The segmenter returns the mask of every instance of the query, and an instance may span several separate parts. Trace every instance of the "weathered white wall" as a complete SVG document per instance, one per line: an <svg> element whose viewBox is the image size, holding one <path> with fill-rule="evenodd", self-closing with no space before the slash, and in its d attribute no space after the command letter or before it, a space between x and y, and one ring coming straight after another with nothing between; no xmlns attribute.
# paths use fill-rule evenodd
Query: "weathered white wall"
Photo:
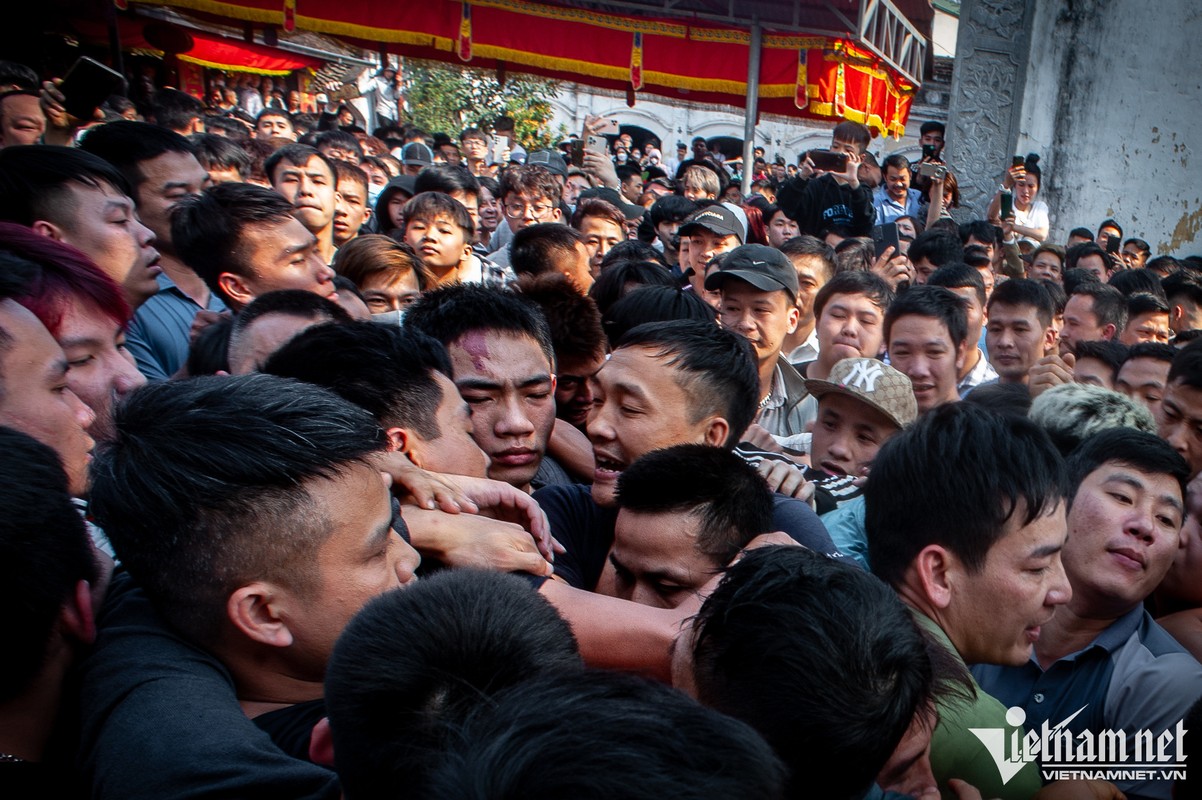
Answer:
<svg viewBox="0 0 1202 800"><path fill-rule="evenodd" d="M1041 153L1045 181L1043 196L1052 211L1052 237L1062 241L1073 226L1095 228L1104 218L1113 217L1123 225L1125 235L1147 239L1155 253L1186 255L1202 253L1202 63L1197 46L1202 39L1202 3L1190 0L1039 0L1032 26L1032 40L1016 154Z"/></svg>

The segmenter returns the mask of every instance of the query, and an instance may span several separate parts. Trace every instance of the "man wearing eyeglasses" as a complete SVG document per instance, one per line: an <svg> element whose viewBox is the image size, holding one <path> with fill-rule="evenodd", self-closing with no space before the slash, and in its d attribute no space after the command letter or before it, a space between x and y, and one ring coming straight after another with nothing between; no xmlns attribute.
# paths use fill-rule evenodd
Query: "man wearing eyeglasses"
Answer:
<svg viewBox="0 0 1202 800"><path fill-rule="evenodd" d="M559 223L563 221L560 207L561 183L551 171L540 165L512 166L503 172L500 181L500 202L502 211L510 229L514 234L530 225L542 223ZM510 267L510 245L491 253L490 258L497 266Z"/></svg>

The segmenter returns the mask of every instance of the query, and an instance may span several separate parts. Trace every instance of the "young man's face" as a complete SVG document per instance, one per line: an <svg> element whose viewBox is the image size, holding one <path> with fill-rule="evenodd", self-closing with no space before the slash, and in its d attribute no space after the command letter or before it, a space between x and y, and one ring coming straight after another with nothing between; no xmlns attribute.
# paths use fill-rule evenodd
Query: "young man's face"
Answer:
<svg viewBox="0 0 1202 800"><path fill-rule="evenodd" d="M599 586L612 587L613 596L643 605L661 608L675 608L694 594L724 566L698 551L695 543L703 521L695 514L674 512L648 513L620 509L617 516L613 541Z"/></svg>
<svg viewBox="0 0 1202 800"><path fill-rule="evenodd" d="M1079 343L1085 341L1099 341L1111 338L1114 334L1113 325L1101 326L1093 309L1094 299L1087 295L1074 294L1068 299L1064 314L1064 324L1060 332L1060 343L1059 348L1061 355L1072 352Z"/></svg>
<svg viewBox="0 0 1202 800"><path fill-rule="evenodd" d="M757 362L761 365L774 361L779 357L783 340L797 329L800 313L789 294L783 290L773 291L762 291L741 280L729 277L722 285L719 315L722 326L747 338L755 351Z"/></svg>
<svg viewBox="0 0 1202 800"><path fill-rule="evenodd" d="M817 292L828 282L830 275L830 268L820 256L791 256L790 261L796 270L798 277L799 289L797 299L797 305L799 312L799 325L805 325L814 323L814 303Z"/></svg>
<svg viewBox="0 0 1202 800"><path fill-rule="evenodd" d="M695 264L705 265L716 256L733 250L740 246L740 242L737 236L729 234L725 235L719 234L699 226L691 228L688 237L690 241L690 250Z"/></svg>
<svg viewBox="0 0 1202 800"><path fill-rule="evenodd" d="M1154 311L1131 317L1120 336L1120 341L1129 346L1143 342L1153 342L1167 344L1170 336L1169 317L1168 312L1158 312Z"/></svg>
<svg viewBox="0 0 1202 800"><path fill-rule="evenodd" d="M18 145L31 145L39 143L46 127L46 119L41 107L39 97L21 94L10 96L0 101L0 148Z"/></svg>
<svg viewBox="0 0 1202 800"><path fill-rule="evenodd" d="M289 607L288 624L293 640L289 649L295 669L307 680L321 680L335 641L353 617L372 599L388 591L406 586L413 581L421 556L390 527L392 518L390 497L385 478L373 467L354 463L343 466L332 478L313 478L302 484L314 504L313 518L329 520L330 534L317 550L310 586L281 592Z"/></svg>
<svg viewBox="0 0 1202 800"><path fill-rule="evenodd" d="M454 383L442 373L436 371L431 373L441 392L441 401L435 413L435 420L439 435L431 439L425 439L418 431L410 431L407 453L418 467L438 473L486 477L489 460L473 438L474 430L470 411Z"/></svg>
<svg viewBox="0 0 1202 800"><path fill-rule="evenodd" d="M1109 460L1087 476L1081 483L1068 516L1069 537L1063 552L1064 566L1073 588L1074 608L1097 615L1119 615L1142 603L1163 579L1184 542L1181 533L1184 512L1183 497L1177 480L1165 473L1151 473Z"/></svg>
<svg viewBox="0 0 1202 800"><path fill-rule="evenodd" d="M656 234L659 240L663 244L665 252L677 252L679 249L680 240L678 235L680 226L680 221L664 221L655 226Z"/></svg>
<svg viewBox="0 0 1202 800"><path fill-rule="evenodd" d="M594 399L591 380L605 362L604 354L595 357L567 358L560 359L557 365L555 400L557 417L566 421L579 429L584 430Z"/></svg>
<svg viewBox="0 0 1202 800"><path fill-rule="evenodd" d="M1177 554L1160 588L1170 599L1188 603L1193 607L1202 606L1202 581L1198 580L1202 572L1202 478L1195 477L1187 486L1186 501L1187 513L1181 531L1183 547Z"/></svg>
<svg viewBox="0 0 1202 800"><path fill-rule="evenodd" d="M592 216L584 216L580 224L580 232L584 239L590 255L590 267L594 277L600 274L601 262L610 249L626 239L625 229L607 218Z"/></svg>
<svg viewBox="0 0 1202 800"><path fill-rule="evenodd" d="M274 173L271 177L273 188L287 199L294 207L293 214L310 232L317 233L331 225L335 211L335 177L324 160L312 155L304 165L295 165L284 161L277 165Z"/></svg>
<svg viewBox="0 0 1202 800"><path fill-rule="evenodd" d="M378 272L367 276L359 287L369 311L373 314L379 314L406 309L417 300L421 293L416 274L411 269L394 276L387 272Z"/></svg>
<svg viewBox="0 0 1202 800"><path fill-rule="evenodd" d="M0 373L3 377L4 390L0 395L0 424L26 433L54 450L61 459L72 496L83 496L87 485L87 469L94 443L87 431L95 419L95 414L71 389L68 382L69 366L62 349L38 319L29 311L12 300L1 300L0 305L0 327L11 340L0 354Z"/></svg>
<svg viewBox="0 0 1202 800"><path fill-rule="evenodd" d="M1129 359L1122 364L1117 377L1115 388L1122 393L1144 404L1155 417L1159 415L1161 402L1165 391L1170 362L1152 358L1139 357Z"/></svg>
<svg viewBox="0 0 1202 800"><path fill-rule="evenodd" d="M158 291L156 277L163 271L159 264L159 253L153 246L155 234L137 218L132 199L104 183L101 189L73 183L68 189L72 211L63 224L57 226L56 238L81 250L122 287L123 293L130 305L136 307Z"/></svg>
<svg viewBox="0 0 1202 800"><path fill-rule="evenodd" d="M1053 253L1044 251L1036 255L1029 270L1029 277L1038 280L1049 280L1059 283L1062 277L1062 267L1061 260Z"/></svg>
<svg viewBox="0 0 1202 800"><path fill-rule="evenodd" d="M487 476L525 490L539 468L555 418L555 382L548 357L532 337L492 331L470 331L450 344L448 350L453 364L456 386L470 408L474 439L490 460Z"/></svg>
<svg viewBox="0 0 1202 800"><path fill-rule="evenodd" d="M333 237L335 246L341 246L358 235L360 229L372 213L367 203L366 190L364 186L353 180L342 180L337 185L335 212L333 223Z"/></svg>
<svg viewBox="0 0 1202 800"><path fill-rule="evenodd" d="M986 341L991 363L1001 378L1003 382L1026 383L1029 371L1055 343L1055 333L1052 327L1043 325L1034 306L994 303L988 310L988 323L986 331Z"/></svg>
<svg viewBox="0 0 1202 800"><path fill-rule="evenodd" d="M143 180L134 193L140 221L152 230L160 247L171 248L171 214L180 201L199 193L210 184L209 174L191 153L169 152L138 163Z"/></svg>
<svg viewBox="0 0 1202 800"><path fill-rule="evenodd" d="M1169 443L1189 464L1192 477L1202 472L1202 390L1185 384L1179 377L1167 385L1161 402L1160 411L1157 417L1158 435Z"/></svg>
<svg viewBox="0 0 1202 800"><path fill-rule="evenodd" d="M571 206L575 205L580 193L592 186L584 175L574 174L568 177L565 183L563 193L563 200L567 205Z"/></svg>
<svg viewBox="0 0 1202 800"><path fill-rule="evenodd" d="M510 228L515 233L533 224L561 221L561 212L557 205L552 202L550 198L544 195L533 196L525 192L514 192L505 197L502 206Z"/></svg>
<svg viewBox="0 0 1202 800"><path fill-rule="evenodd" d="M791 219L782 211L777 211L770 220L767 229L769 245L779 249L786 241L799 235L800 231L797 223Z"/></svg>
<svg viewBox="0 0 1202 800"><path fill-rule="evenodd" d="M832 139L830 150L833 152L844 153L850 155L857 155L861 152L858 144L850 141L837 139Z"/></svg>
<svg viewBox="0 0 1202 800"><path fill-rule="evenodd" d="M905 201L910 186L911 175L908 167L897 168L891 165L886 167L884 177L888 196L895 201Z"/></svg>
<svg viewBox="0 0 1202 800"><path fill-rule="evenodd" d="M65 307L57 339L66 357L68 365L67 385L97 416L88 431L96 441L107 441L114 437L112 414L115 404L146 383L145 377L138 371L133 357L126 348L124 327L92 304L73 297Z"/></svg>
<svg viewBox="0 0 1202 800"><path fill-rule="evenodd" d="M1072 371L1074 382L1114 390L1114 373L1110 366L1099 359L1087 357L1078 357Z"/></svg>
<svg viewBox="0 0 1202 800"><path fill-rule="evenodd" d="M899 430L896 424L878 410L857 399L838 392L831 392L822 396L818 404L817 419L812 433L811 462L814 468L829 475L860 477L866 476L873 460L882 445Z"/></svg>
<svg viewBox="0 0 1202 800"><path fill-rule="evenodd" d="M980 570L974 572L950 551L945 551L948 565L945 578L950 598L941 612L942 626L959 653L968 664L1024 665L1029 661L1033 644L1039 639L1041 626L1049 621L1058 606L1069 601L1072 592L1060 557L1067 535L1064 503L1024 526L1025 504L1020 502L1004 526L1003 535L991 547Z"/></svg>
<svg viewBox="0 0 1202 800"><path fill-rule="evenodd" d="M405 242L417 251L426 265L436 270L445 271L454 268L471 255L471 245L467 240L465 231L449 217L441 215L431 219L415 218L408 220L405 229Z"/></svg>
<svg viewBox="0 0 1202 800"><path fill-rule="evenodd" d="M944 145L944 135L938 131L931 131L920 136L920 145L933 145L937 148L936 153L937 158Z"/></svg>
<svg viewBox="0 0 1202 800"><path fill-rule="evenodd" d="M816 325L819 342L820 357L830 367L844 358L865 357L876 358L881 352L883 344L883 311L869 296L861 294L835 294L829 298Z"/></svg>
<svg viewBox="0 0 1202 800"><path fill-rule="evenodd" d="M1077 261L1076 267L1083 269L1093 274L1100 281L1104 283L1108 280L1109 274L1109 269L1102 256L1096 253L1093 253L1081 258Z"/></svg>
<svg viewBox="0 0 1202 800"><path fill-rule="evenodd" d="M297 134L290 119L285 116L267 115L260 118L256 126L254 133L255 138L265 139L270 138L281 138L293 141L297 140Z"/></svg>
<svg viewBox="0 0 1202 800"><path fill-rule="evenodd" d="M617 480L622 470L640 456L652 450L679 444L694 443L724 445L728 427L723 419L708 415L692 423L694 401L680 384L677 370L655 355L658 349L635 346L617 349L596 374L593 382L594 410L588 419L587 432L593 447L596 464L592 492L593 500L602 506L614 506Z"/></svg>
<svg viewBox="0 0 1202 800"><path fill-rule="evenodd" d="M474 136L465 139L461 139L461 148L465 158L471 163L486 160L488 153L488 142L483 138Z"/></svg>
<svg viewBox="0 0 1202 800"><path fill-rule="evenodd" d="M967 346L966 353L970 354L976 348L984 326L985 309L974 287L957 287L948 289L965 301L967 321Z"/></svg>
<svg viewBox="0 0 1202 800"><path fill-rule="evenodd" d="M959 372L965 363L966 342L954 343L946 326L940 319L914 314L909 314L894 320L887 345L891 365L906 375L910 380L920 413L939 405L960 400L957 385Z"/></svg>
<svg viewBox="0 0 1202 800"><path fill-rule="evenodd" d="M1100 229L1096 239L1096 244L1101 248L1106 249L1111 238L1122 238L1117 228L1108 226Z"/></svg>
<svg viewBox="0 0 1202 800"><path fill-rule="evenodd" d="M336 289L332 281L335 273L324 261L318 251L318 240L298 219L290 218L284 220L247 225L239 238L238 247L250 272L250 276L236 276L242 287L233 292L228 284L229 273L223 273L219 279L236 301L242 305L267 292L284 289L300 289L309 291L331 300L335 299Z"/></svg>
<svg viewBox="0 0 1202 800"><path fill-rule="evenodd" d="M629 202L637 204L640 196L643 192L643 188L644 182L641 174L636 173L631 175L626 179L621 182L620 187L621 193Z"/></svg>
<svg viewBox="0 0 1202 800"><path fill-rule="evenodd" d="M1122 252L1122 256L1130 268L1135 269L1142 268L1146 263L1149 254L1138 249L1135 245L1129 243L1123 246Z"/></svg>

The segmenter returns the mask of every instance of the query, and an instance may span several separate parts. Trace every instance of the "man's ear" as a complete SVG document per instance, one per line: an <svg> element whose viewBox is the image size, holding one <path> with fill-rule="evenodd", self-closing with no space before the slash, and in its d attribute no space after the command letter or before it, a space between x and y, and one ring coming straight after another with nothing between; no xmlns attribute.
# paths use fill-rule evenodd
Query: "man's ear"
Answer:
<svg viewBox="0 0 1202 800"><path fill-rule="evenodd" d="M955 361L955 366L958 372L963 368L966 362L969 343L967 339L960 343L957 349L957 353ZM973 346L976 346L974 342Z"/></svg>
<svg viewBox="0 0 1202 800"><path fill-rule="evenodd" d="M923 593L929 602L937 609L947 608L952 598L952 582L949 573L953 566L953 557L943 546L932 544L921 550L915 560L914 565Z"/></svg>
<svg viewBox="0 0 1202 800"><path fill-rule="evenodd" d="M1119 332L1116 324L1112 323L1108 323L1102 330L1102 340L1109 341L1113 340Z"/></svg>
<svg viewBox="0 0 1202 800"><path fill-rule="evenodd" d="M553 209L551 213L551 218L553 222L560 222L562 219L562 210L557 204Z"/></svg>
<svg viewBox="0 0 1202 800"><path fill-rule="evenodd" d="M222 291L231 299L243 306L247 305L255 299L255 295L243 276L223 271L218 277L218 284Z"/></svg>
<svg viewBox="0 0 1202 800"><path fill-rule="evenodd" d="M243 634L253 641L275 647L289 647L293 642L292 633L281 616L279 606L283 596L279 586L264 582L253 582L234 591L227 600L227 615L235 627Z"/></svg>
<svg viewBox="0 0 1202 800"><path fill-rule="evenodd" d="M47 237L53 240L61 242L65 241L65 236L62 228L55 224L44 220L37 220L32 223L31 228L34 232Z"/></svg>
<svg viewBox="0 0 1202 800"><path fill-rule="evenodd" d="M1058 334L1054 326L1050 325L1044 330L1044 337L1043 356L1056 353L1058 348Z"/></svg>
<svg viewBox="0 0 1202 800"><path fill-rule="evenodd" d="M91 584L85 580L79 580L60 611L59 620L61 628L80 643L92 644L96 639L95 609L93 601Z"/></svg>
<svg viewBox="0 0 1202 800"><path fill-rule="evenodd" d="M795 333L800 322L801 315L800 309L794 304L790 306L788 313L788 326L787 330L789 334Z"/></svg>
<svg viewBox="0 0 1202 800"><path fill-rule="evenodd" d="M730 429L729 422L723 418L715 416L710 418L705 424L706 426L703 437L703 443L712 446L721 447L725 447L727 439L730 433Z"/></svg>
<svg viewBox="0 0 1202 800"><path fill-rule="evenodd" d="M390 427L385 430L389 443L388 449L394 451L409 455L413 446L412 436L407 429L399 427Z"/></svg>

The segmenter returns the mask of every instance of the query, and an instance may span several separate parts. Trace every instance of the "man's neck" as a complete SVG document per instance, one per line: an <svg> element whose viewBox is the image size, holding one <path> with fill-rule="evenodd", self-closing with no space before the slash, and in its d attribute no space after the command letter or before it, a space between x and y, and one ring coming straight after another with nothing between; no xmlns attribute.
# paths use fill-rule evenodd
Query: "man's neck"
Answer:
<svg viewBox="0 0 1202 800"><path fill-rule="evenodd" d="M62 692L62 684L66 674L69 660L66 656L69 651L61 650L61 657L51 656L31 685L19 695L0 705L0 753L11 755L26 761L38 762L43 759L57 720Z"/></svg>
<svg viewBox="0 0 1202 800"><path fill-rule="evenodd" d="M333 225L332 222L322 229L314 232L317 239L318 252L326 265L332 263L337 249L333 242Z"/></svg>
<svg viewBox="0 0 1202 800"><path fill-rule="evenodd" d="M768 397L772 387L773 380L775 375L779 353L778 353L758 365L758 369L760 382L760 396L761 400Z"/></svg>
<svg viewBox="0 0 1202 800"><path fill-rule="evenodd" d="M161 251L160 265L163 270L181 292L202 308L207 308L210 297L210 290L203 280L190 268L171 253Z"/></svg>
<svg viewBox="0 0 1202 800"><path fill-rule="evenodd" d="M248 652L223 652L215 653L233 677L239 702L247 716L252 718L268 712L300 703L323 698L323 683L319 680L309 680L296 674L296 670L269 651L266 656L261 648Z"/></svg>
<svg viewBox="0 0 1202 800"><path fill-rule="evenodd" d="M666 262L671 266L679 266L679 250L673 250L665 246L663 253Z"/></svg>
<svg viewBox="0 0 1202 800"><path fill-rule="evenodd" d="M1132 610L1133 606L1103 610L1092 608L1084 597L1074 596L1073 601L1057 609L1051 620L1042 627L1040 638L1035 645L1035 654L1041 666L1046 669L1054 662L1087 646L1115 621Z"/></svg>
<svg viewBox="0 0 1202 800"><path fill-rule="evenodd" d="M828 379L833 365L825 362L820 349L819 358L811 363L806 371L806 379L824 380Z"/></svg>

